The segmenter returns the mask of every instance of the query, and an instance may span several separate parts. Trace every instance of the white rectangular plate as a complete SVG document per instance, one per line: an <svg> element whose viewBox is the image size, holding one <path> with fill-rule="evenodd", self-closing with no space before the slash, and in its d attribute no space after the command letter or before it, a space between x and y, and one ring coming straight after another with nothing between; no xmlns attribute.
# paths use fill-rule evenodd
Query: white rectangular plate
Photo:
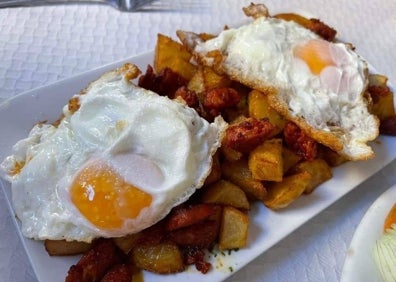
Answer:
<svg viewBox="0 0 396 282"><path fill-rule="evenodd" d="M394 159L396 155L396 137L382 136L372 144L377 157L367 162L347 163L333 170L333 178L319 187L311 194L300 197L297 201L287 208L279 211L274 211L267 209L261 204L254 204L249 214L251 219L249 233L248 244L246 248L230 254L211 256L213 269L204 276L192 267L185 272L174 275L160 275L144 272L144 282L157 281L187 281L191 282L206 279L213 282L223 280L261 254L307 221L353 189L359 184L378 171ZM86 87L88 83L94 80L107 71L120 66L125 62L131 62L137 65L144 71L153 60L153 53L150 52L99 68L88 72L17 96L0 104L0 131L2 135L0 142L0 161L10 154L12 146L18 140L25 137L35 123L46 120L53 121L59 117L63 107L71 96ZM63 281L70 266L78 261L78 257L49 257L45 251L42 243L24 238L20 232L19 223L15 220L18 231L39 282L50 282ZM2 180L1 183L12 213L10 185Z"/></svg>

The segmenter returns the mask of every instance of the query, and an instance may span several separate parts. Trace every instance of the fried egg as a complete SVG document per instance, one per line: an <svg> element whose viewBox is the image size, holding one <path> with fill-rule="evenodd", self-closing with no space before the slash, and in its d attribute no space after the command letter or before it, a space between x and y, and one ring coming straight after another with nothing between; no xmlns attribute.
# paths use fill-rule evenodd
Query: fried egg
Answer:
<svg viewBox="0 0 396 282"><path fill-rule="evenodd" d="M59 125L41 124L34 126L27 138L19 141L14 145L12 154L1 163L3 177L11 182L13 204L17 217L21 220L23 234L27 237L37 239L60 239L84 241L88 242L97 237L116 237L137 232L150 226L162 219L175 206L187 200L203 183L211 169L212 156L219 146L226 124L220 116L212 124L203 119L192 109L181 102L162 97L152 92L133 85L126 77L128 65L121 69L107 73L88 87L82 94L77 95L72 99L78 99L78 109L72 112L67 105L63 108L64 116Z"/></svg>
<svg viewBox="0 0 396 282"><path fill-rule="evenodd" d="M233 79L267 94L271 106L287 118L298 124L305 132L316 140L352 160L368 159L375 155L367 142L375 139L378 135L378 119L369 113L367 105L369 101L365 94L368 83L367 72L367 64L353 49L349 44L330 42L326 41L313 32L292 21L288 21L270 17L262 16L249 23L238 28L224 30L217 36L205 41L196 34L189 32L178 31L178 35L184 44L194 53L197 60L203 64L214 68L219 72L227 74Z"/></svg>

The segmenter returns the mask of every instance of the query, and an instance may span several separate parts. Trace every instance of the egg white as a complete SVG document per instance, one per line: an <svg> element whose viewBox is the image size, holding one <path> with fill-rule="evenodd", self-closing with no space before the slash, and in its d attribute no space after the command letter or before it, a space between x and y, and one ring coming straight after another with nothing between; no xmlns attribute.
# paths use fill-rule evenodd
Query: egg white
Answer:
<svg viewBox="0 0 396 282"><path fill-rule="evenodd" d="M365 143L374 139L378 136L378 119L369 113L367 106L367 100L364 93L368 83L367 74L367 63L347 44L330 42L330 54L335 64L324 68L319 75L312 73L306 62L294 54L295 49L306 44L312 40L323 40L318 35L294 22L268 17L259 17L253 21L240 27L227 29L214 38L204 41L195 34L186 32L179 32L183 41L195 54L202 63L208 66L212 66L227 74L231 77L253 88L264 91L271 89L270 103L286 116L305 128L308 134L317 133L312 135L319 138L321 142L353 160L370 158L373 154L372 149ZM221 62L213 57L214 52L218 52L221 56Z"/></svg>
<svg viewBox="0 0 396 282"><path fill-rule="evenodd" d="M63 119L57 127L47 124L36 125L25 139L21 140L14 145L12 155L6 158L1 165L3 177L11 181L14 209L21 222L24 236L36 239L59 239L89 241L97 237L116 237L137 232L152 225L161 219L175 206L185 201L202 185L211 168L212 156L220 144L220 140L226 126L225 122L219 117L212 124L199 117L195 111L183 104L135 86L125 79L123 74L115 71L107 74L90 85L84 94L75 96L79 99L79 109L73 113L65 106ZM83 216L71 201L69 192L71 184L76 174L85 166L97 160L111 165L124 180L152 196L152 202L150 206L143 209L136 218L125 220L122 228L107 230L96 227ZM9 172L15 168L15 163L25 163L20 173L13 175Z"/></svg>

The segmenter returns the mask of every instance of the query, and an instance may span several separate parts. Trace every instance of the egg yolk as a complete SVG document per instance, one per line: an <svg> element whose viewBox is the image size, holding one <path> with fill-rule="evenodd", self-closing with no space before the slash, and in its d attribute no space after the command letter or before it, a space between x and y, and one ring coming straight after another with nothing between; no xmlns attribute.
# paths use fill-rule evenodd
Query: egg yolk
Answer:
<svg viewBox="0 0 396 282"><path fill-rule="evenodd" d="M306 62L306 63L310 69L311 73L316 75L320 74L325 67L335 65L331 55L330 48L330 43L324 40L310 40L304 45L300 45L295 47L293 51L295 57L299 58Z"/></svg>
<svg viewBox="0 0 396 282"><path fill-rule="evenodd" d="M393 227L391 226L396 223L396 204L394 204L388 213L384 222L384 226L383 230L385 231Z"/></svg>
<svg viewBox="0 0 396 282"><path fill-rule="evenodd" d="M132 219L137 217L143 208L150 206L152 199L151 195L130 184L125 182L121 176L110 166L101 162L94 162L81 170L75 178L72 184L70 192L72 202L87 219L93 224L99 228L106 229L117 229L123 226L125 219Z"/></svg>
<svg viewBox="0 0 396 282"><path fill-rule="evenodd" d="M14 165L13 169L11 169L9 173L13 176L19 174L22 170L25 164L25 162L15 162Z"/></svg>

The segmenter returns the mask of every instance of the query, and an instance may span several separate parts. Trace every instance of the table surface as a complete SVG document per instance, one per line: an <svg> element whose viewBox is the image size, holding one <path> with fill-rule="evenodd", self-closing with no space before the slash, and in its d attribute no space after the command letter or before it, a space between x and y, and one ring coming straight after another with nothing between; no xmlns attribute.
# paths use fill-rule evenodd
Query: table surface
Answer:
<svg viewBox="0 0 396 282"><path fill-rule="evenodd" d="M178 11L168 12L122 13L108 6L83 5L53 6L45 7L0 9L0 98L7 98L79 73L141 53L154 48L157 33L162 33L174 37L176 29L216 32L222 29L225 25L235 26L244 19L241 9L252 1L234 0L209 0L210 7L202 11ZM245 267L226 280L229 281L339 281L347 250L355 229L368 208L380 194L396 182L396 162L393 162L348 194L302 226ZM303 10L315 16L337 29L340 38L353 43L357 51L375 67L377 71L388 76L390 82L396 83L396 1L377 0L367 1L351 0L347 1L301 0L280 1L276 0L264 1L270 11L289 10ZM1 281L37 281L29 263L6 205L4 195L0 192L0 265Z"/></svg>

